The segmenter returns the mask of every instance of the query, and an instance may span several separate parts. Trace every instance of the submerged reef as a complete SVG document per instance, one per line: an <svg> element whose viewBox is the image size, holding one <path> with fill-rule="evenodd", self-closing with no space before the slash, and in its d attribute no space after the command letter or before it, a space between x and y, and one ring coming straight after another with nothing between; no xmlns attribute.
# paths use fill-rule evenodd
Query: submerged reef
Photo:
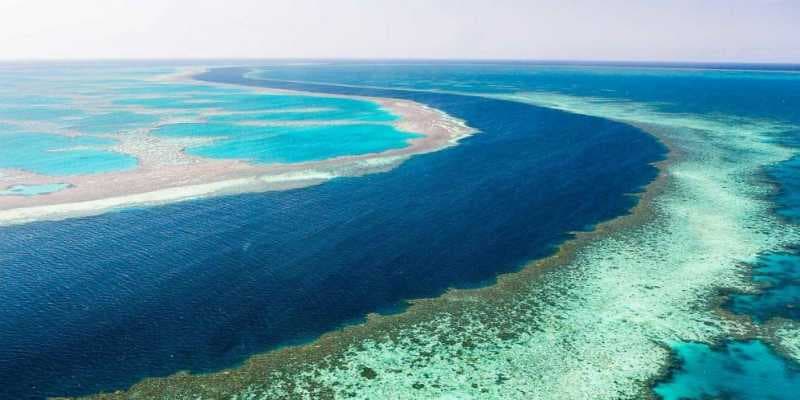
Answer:
<svg viewBox="0 0 800 400"><path fill-rule="evenodd" d="M763 323L775 318L785 318L795 320L800 320L800 256L790 253L775 253L761 256L752 268L752 279L758 286L754 292L732 294L729 301L726 305L732 312L751 316L759 323Z"/></svg>
<svg viewBox="0 0 800 400"><path fill-rule="evenodd" d="M794 399L800 391L800 365L786 360L775 354L763 343L759 341L725 343L721 349L712 349L708 345L699 343L676 343L672 349L677 355L680 368L673 372L669 380L656 386L655 393L665 400L721 398L757 400L762 399L767 400Z"/></svg>

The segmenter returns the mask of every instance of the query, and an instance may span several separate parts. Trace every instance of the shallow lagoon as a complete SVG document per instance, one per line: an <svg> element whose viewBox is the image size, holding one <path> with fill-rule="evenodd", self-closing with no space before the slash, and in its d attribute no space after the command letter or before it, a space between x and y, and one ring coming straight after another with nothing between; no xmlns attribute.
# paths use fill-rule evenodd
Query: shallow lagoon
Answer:
<svg viewBox="0 0 800 400"><path fill-rule="evenodd" d="M150 128L161 119L157 115L137 113L128 111L113 111L109 112L87 115L77 120L69 129L85 133L95 134L110 133L118 133L135 129Z"/></svg>
<svg viewBox="0 0 800 400"><path fill-rule="evenodd" d="M14 104L0 109L0 133L8 146L0 150L0 168L17 168L40 174L63 176L125 171L136 167L137 162L132 156L110 150L117 143L106 139L119 134L147 135L154 130L156 135L166 137L227 136L219 141L189 150L191 154L213 158L236 158L258 162L304 162L339 156L360 155L405 147L416 135L398 130L389 125L398 118L373 101L350 98L256 92L238 88L180 82L160 82L152 78L171 70L161 67L139 68L101 68L84 66L74 68L58 67L16 71L12 68L0 70L0 104Z"/></svg>
<svg viewBox="0 0 800 400"><path fill-rule="evenodd" d="M409 140L422 135L399 131L391 125L373 124L361 124L294 126L269 126L265 127L228 124L176 124L164 126L155 131L156 135L185 137L200 136L220 137L214 143L186 149L188 153L204 157L213 158L241 159L262 163L288 163L312 161L342 156L367 154L406 147Z"/></svg>
<svg viewBox="0 0 800 400"><path fill-rule="evenodd" d="M69 137L50 134L7 131L0 131L0 140L3 144L0 148L0 168L19 169L50 176L59 176L78 175L128 170L136 167L138 161L130 156L103 149L115 143L111 140L93 137Z"/></svg>

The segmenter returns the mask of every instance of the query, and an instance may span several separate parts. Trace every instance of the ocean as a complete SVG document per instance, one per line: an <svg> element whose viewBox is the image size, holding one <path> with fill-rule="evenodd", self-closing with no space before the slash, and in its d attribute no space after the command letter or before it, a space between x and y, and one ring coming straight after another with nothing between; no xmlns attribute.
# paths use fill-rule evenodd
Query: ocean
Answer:
<svg viewBox="0 0 800 400"><path fill-rule="evenodd" d="M512 388L536 387L536 379L581 372L605 357L626 361L625 347L642 356L653 344L663 356L640 375L636 361L596 375L598 387L623 393L648 375L653 393L666 399L726 395L736 398L791 395L799 385L790 341L735 340L708 315L716 315L699 301L727 283L749 284L726 256L753 264L752 293L733 293L724 307L764 325L776 316L795 320L797 259L789 246L794 239L795 145L800 123L800 76L790 71L687 66L541 65L518 63L390 63L344 62L309 65L269 64L244 77L251 68L216 68L200 76L200 80L329 94L411 99L463 120L479 132L455 146L414 157L387 172L335 179L313 187L276 192L245 194L119 211L98 216L0 227L0 397L19 398L88 394L127 388L144 378L166 376L180 371L209 372L236 367L252 355L284 346L312 342L319 335L363 322L366 313L402 314L411 299L439 296L450 288L491 287L499 274L518 271L534 260L555 254L559 245L607 220L630 213L639 192L659 174L654 164L666 158L667 147L642 129L661 126L689 155L667 167L674 177L653 209L664 210L658 225L671 228L640 235L638 244L585 250L587 261L541 279L558 283L560 297L538 304L533 290L527 312L559 317L538 321L538 329L518 336L529 341L508 348L520 357L544 344L554 357L565 350L575 365L547 364L541 355L499 365L508 354L502 349L477 357L494 371L514 371L461 386L444 364L457 366L471 346L416 369L438 384L423 384L404 360L401 342L362 346L343 359L341 371L362 367L366 359L383 378L383 361L409 372L413 379L359 379L348 389L365 399L390 390L419 395L484 393L488 397L527 397ZM405 137L385 123L392 118L366 104L333 105L322 95L319 100L274 99L293 111L337 114L319 119L352 119L387 130L372 144L356 129L343 136L331 127L302 130L297 140L269 134L270 129L253 128L253 134L277 153L223 143L188 150L202 156L295 162L401 145ZM188 114L199 103L167 104L149 88L147 97L116 101ZM204 135L203 122L193 126L176 123L155 129L159 135ZM117 125L135 127L155 122L124 114ZM730 280L714 281L710 266L735 270ZM690 321L672 320L684 303L699 304L685 313ZM635 306L648 303L653 290L664 290L658 306ZM225 102L235 94L211 91L211 101ZM252 99L231 102L236 111L262 109L245 105ZM210 130L233 121L228 117L208 123ZM649 246L667 253L646 258ZM753 386L781 388L753 394ZM101 68L101 76L112 75L116 67ZM265 113L256 118L275 119L281 114ZM706 375L709 364L723 372ZM551 343L548 335L569 335ZM90 125L108 124L102 117Z"/></svg>

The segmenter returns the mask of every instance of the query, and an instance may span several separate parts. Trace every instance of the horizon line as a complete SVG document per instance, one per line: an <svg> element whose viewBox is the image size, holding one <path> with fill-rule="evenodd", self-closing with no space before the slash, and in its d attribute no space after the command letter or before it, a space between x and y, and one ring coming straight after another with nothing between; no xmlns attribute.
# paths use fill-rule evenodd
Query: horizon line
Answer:
<svg viewBox="0 0 800 400"><path fill-rule="evenodd" d="M39 62L103 62L126 61L363 61L418 62L469 62L480 63L503 62L570 64L587 64L591 63L608 64L637 64L668 65L672 64L695 65L753 65L800 66L800 60L794 61L720 60L690 60L680 59L674 60L656 59L648 60L626 59L594 59L526 58L479 58L455 57L451 58L433 57L293 57L139 57L56 58L40 57L30 58L0 58L0 63Z"/></svg>

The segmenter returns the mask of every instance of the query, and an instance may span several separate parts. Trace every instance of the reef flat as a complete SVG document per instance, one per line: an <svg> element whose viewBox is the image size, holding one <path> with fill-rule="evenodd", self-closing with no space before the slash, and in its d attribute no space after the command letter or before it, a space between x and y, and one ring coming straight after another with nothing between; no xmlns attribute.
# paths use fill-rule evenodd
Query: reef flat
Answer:
<svg viewBox="0 0 800 400"><path fill-rule="evenodd" d="M22 147L10 146L0 153L0 188L64 184L66 190L50 191L47 196L5 196L0 191L0 224L7 225L40 220L92 215L126 207L160 204L209 196L303 187L341 176L355 176L387 170L413 155L437 150L452 145L474 131L461 122L438 111L414 102L380 98L316 97L301 93L252 90L241 92L235 87L215 87L190 79L202 69L189 69L128 83L111 100L92 93L79 93L72 101L79 109L42 104L38 98L30 107L4 111L0 116L5 128L0 130L4 140L17 140ZM67 88L65 92L73 94L79 89ZM91 113L79 111L81 107L91 109Z"/></svg>

